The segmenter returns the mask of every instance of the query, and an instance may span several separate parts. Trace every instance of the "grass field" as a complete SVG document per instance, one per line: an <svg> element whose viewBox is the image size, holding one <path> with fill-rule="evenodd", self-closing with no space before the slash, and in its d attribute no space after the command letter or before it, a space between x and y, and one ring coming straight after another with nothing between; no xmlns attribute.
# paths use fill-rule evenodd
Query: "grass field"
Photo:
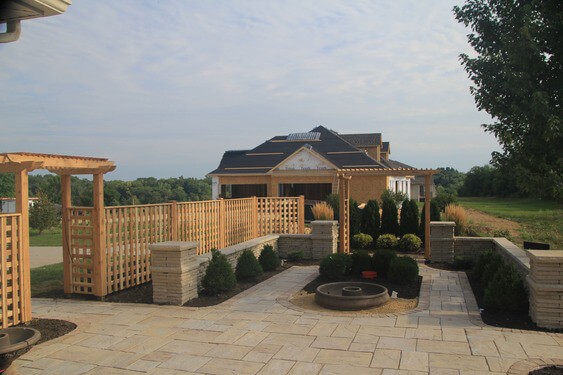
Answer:
<svg viewBox="0 0 563 375"><path fill-rule="evenodd" d="M464 197L458 199L459 204L465 207L470 208L484 212L493 216L511 220L522 225L520 235L524 240L544 242L550 243L552 249L563 250L563 207L555 202L535 199L499 198L468 198Z"/></svg>
<svg viewBox="0 0 563 375"><path fill-rule="evenodd" d="M31 286L31 293L32 297L51 297L51 293L56 290L61 291L63 288L63 263L59 263L35 268L30 270Z"/></svg>
<svg viewBox="0 0 563 375"><path fill-rule="evenodd" d="M38 231L33 229L30 230L30 246L62 246L62 228L52 228L54 229L44 230L41 236Z"/></svg>

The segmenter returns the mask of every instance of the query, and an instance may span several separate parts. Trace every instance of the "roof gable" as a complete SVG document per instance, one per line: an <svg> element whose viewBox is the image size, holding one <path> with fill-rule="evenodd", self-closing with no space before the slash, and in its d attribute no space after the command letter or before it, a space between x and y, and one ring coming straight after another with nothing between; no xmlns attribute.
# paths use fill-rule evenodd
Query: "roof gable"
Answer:
<svg viewBox="0 0 563 375"><path fill-rule="evenodd" d="M276 167L275 170L285 171L304 170L324 170L337 169L337 167L322 156L312 150L307 145L302 147Z"/></svg>

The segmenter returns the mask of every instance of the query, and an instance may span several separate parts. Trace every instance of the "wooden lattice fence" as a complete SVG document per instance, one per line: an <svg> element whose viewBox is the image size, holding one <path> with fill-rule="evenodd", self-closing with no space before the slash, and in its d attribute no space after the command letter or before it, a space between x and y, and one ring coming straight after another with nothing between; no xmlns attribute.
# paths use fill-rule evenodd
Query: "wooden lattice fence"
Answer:
<svg viewBox="0 0 563 375"><path fill-rule="evenodd" d="M100 237L96 237L94 212L93 208L73 207L67 210L69 254L65 272L70 272L70 278L65 276L73 293L91 294L102 297L108 294L135 286L151 280L149 244L167 241L199 241L198 254L208 253L213 247L218 249L246 241L270 233L281 233L296 234L304 232L304 198L252 198L146 205L106 207Z"/></svg>
<svg viewBox="0 0 563 375"><path fill-rule="evenodd" d="M30 294L29 283L29 268L24 257L21 232L21 214L0 214L0 296L1 328L12 326L29 320L31 316Z"/></svg>

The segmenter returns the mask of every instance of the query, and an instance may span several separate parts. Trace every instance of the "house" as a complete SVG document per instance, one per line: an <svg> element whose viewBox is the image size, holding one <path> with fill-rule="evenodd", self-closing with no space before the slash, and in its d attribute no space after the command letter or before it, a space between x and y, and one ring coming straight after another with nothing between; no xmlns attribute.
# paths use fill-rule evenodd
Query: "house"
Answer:
<svg viewBox="0 0 563 375"><path fill-rule="evenodd" d="M421 176L417 176L411 181L410 186L411 186L410 193L410 198L415 200L419 202L425 202L425 179ZM436 187L432 179L430 194L432 198L436 197L437 193Z"/></svg>
<svg viewBox="0 0 563 375"><path fill-rule="evenodd" d="M4 198L0 197L0 213L15 213L16 211L16 198ZM30 208L33 207L38 198L34 197L30 197L29 199L28 197L28 204Z"/></svg>
<svg viewBox="0 0 563 375"><path fill-rule="evenodd" d="M403 192L410 196L410 181L417 175L430 175L436 171L418 169L390 159L390 144L383 141L380 133L359 134L339 134L320 125L310 131L274 137L250 150L237 150L225 152L218 168L208 174L212 179L212 194L214 199L223 198L241 198L255 196L283 197L303 195L306 200L325 200L330 193L338 193L338 175L345 175L351 178L349 188L350 196L361 203L379 197L386 188Z"/></svg>

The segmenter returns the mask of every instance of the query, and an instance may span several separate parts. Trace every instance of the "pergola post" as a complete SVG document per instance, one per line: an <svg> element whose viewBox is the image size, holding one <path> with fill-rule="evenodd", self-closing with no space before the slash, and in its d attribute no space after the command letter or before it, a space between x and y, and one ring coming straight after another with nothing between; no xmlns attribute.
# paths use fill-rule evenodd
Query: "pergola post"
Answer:
<svg viewBox="0 0 563 375"><path fill-rule="evenodd" d="M93 290L95 296L100 297L104 297L107 293L107 273L105 239L105 215L104 198L103 173L97 173L93 175L93 251L93 276L95 289Z"/></svg>
<svg viewBox="0 0 563 375"><path fill-rule="evenodd" d="M73 292L72 289L72 273L71 248L69 228L69 214L68 210L72 207L71 198L71 175L61 175L61 187L62 221L62 225L63 265L64 270L63 275L64 292L68 294Z"/></svg>
<svg viewBox="0 0 563 375"><path fill-rule="evenodd" d="M424 221L425 219L424 247L424 254L426 260L430 259L430 214L431 210L430 206L431 200L431 180L432 174L428 173L430 174L425 175L425 203L426 207Z"/></svg>
<svg viewBox="0 0 563 375"><path fill-rule="evenodd" d="M20 280L20 289L22 316L22 321L25 322L31 321L32 317L31 302L30 275L30 270L29 263L30 259L29 248L29 203L28 180L28 169L22 169L15 172L15 178L16 212L21 215L20 237L22 246L21 253L22 257L19 261L24 265L21 269Z"/></svg>
<svg viewBox="0 0 563 375"><path fill-rule="evenodd" d="M338 176L339 178L339 242L338 253L348 253L349 251L350 230L349 217L349 211L350 209L349 204L350 200L349 193L349 182L352 177L342 174Z"/></svg>

